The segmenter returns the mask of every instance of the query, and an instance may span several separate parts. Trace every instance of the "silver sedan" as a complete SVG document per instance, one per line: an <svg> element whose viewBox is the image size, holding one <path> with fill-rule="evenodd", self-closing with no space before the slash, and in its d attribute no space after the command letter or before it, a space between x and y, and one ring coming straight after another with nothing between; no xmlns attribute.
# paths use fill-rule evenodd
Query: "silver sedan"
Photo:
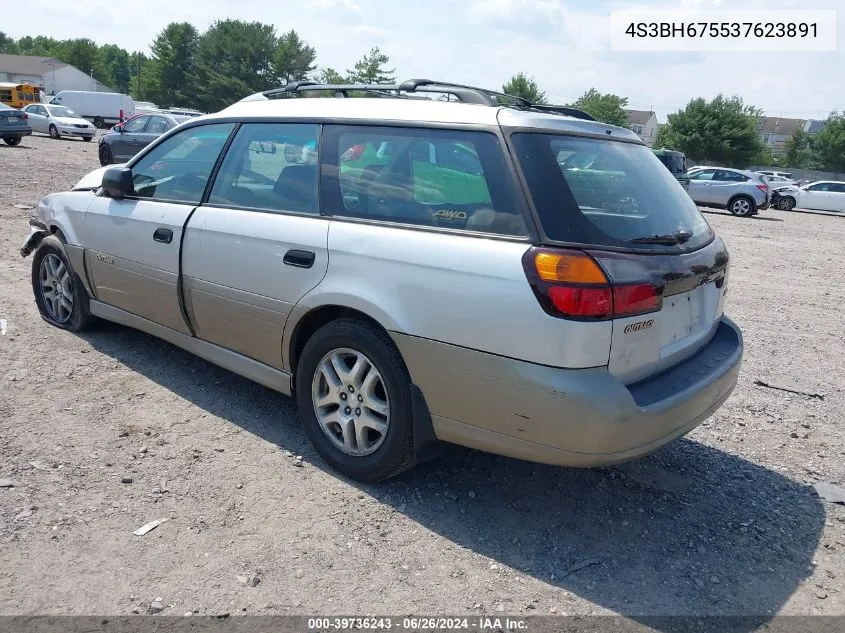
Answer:
<svg viewBox="0 0 845 633"><path fill-rule="evenodd" d="M66 106L47 104L30 104L23 109L28 115L29 121L33 132L47 134L54 139L59 139L63 137L78 137L90 142L93 138L96 130L93 124Z"/></svg>

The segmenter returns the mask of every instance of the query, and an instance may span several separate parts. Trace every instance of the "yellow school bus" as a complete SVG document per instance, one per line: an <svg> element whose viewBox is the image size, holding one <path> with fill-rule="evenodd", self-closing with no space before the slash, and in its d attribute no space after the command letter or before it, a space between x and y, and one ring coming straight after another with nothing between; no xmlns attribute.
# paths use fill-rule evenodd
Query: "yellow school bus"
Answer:
<svg viewBox="0 0 845 633"><path fill-rule="evenodd" d="M8 82L0 82L0 102L4 103L12 107L19 109L31 103L39 102L39 90L36 86L27 83L19 84Z"/></svg>

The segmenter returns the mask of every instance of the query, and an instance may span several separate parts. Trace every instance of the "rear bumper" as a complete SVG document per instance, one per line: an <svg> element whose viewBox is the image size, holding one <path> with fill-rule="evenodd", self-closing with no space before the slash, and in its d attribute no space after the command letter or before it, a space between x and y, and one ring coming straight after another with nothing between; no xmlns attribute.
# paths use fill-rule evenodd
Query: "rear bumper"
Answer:
<svg viewBox="0 0 845 633"><path fill-rule="evenodd" d="M13 137L20 137L27 136L32 134L31 128L7 127L3 128L0 128L0 138Z"/></svg>
<svg viewBox="0 0 845 633"><path fill-rule="evenodd" d="M433 429L438 439L510 457L558 465L588 467L628 461L647 454L685 434L709 417L728 397L737 383L743 349L742 333L730 319L723 317L711 341L689 359L657 376L631 386L625 386L604 368L559 369L513 360L402 335L393 335L415 382L423 392L432 415Z"/></svg>

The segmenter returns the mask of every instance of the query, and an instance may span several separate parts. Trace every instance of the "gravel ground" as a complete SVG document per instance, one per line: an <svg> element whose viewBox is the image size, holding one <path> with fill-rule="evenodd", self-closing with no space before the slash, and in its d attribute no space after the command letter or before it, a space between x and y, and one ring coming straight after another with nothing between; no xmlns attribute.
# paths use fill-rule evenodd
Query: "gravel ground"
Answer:
<svg viewBox="0 0 845 633"><path fill-rule="evenodd" d="M161 613L390 614L668 614L845 614L845 507L820 500L811 485L818 481L845 484L843 397L845 220L818 214L767 211L752 221L714 212L707 217L728 243L733 259L728 311L743 328L747 350L739 385L724 407L700 428L651 457L616 469L576 470L547 467L459 449L386 484L370 487L348 482L323 467L297 422L292 401L140 333L110 324L80 336L51 328L38 317L30 286L30 261L18 256L31 208L42 195L65 188L97 165L96 144L31 137L15 149L0 144L0 319L7 321L0 345L0 475L14 484L0 489L0 614L112 614ZM813 398L755 385L756 380L825 396ZM142 537L134 529L159 517L170 519Z"/></svg>

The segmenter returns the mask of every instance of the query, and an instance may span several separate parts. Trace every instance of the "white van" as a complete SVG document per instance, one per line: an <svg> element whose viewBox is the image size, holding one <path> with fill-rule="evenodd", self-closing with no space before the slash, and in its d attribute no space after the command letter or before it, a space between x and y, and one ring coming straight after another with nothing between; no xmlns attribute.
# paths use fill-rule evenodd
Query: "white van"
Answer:
<svg viewBox="0 0 845 633"><path fill-rule="evenodd" d="M67 106L84 118L92 121L97 128L106 128L120 122L121 114L124 119L135 114L135 105L131 97L125 94L87 91L61 91L52 98L51 103Z"/></svg>

